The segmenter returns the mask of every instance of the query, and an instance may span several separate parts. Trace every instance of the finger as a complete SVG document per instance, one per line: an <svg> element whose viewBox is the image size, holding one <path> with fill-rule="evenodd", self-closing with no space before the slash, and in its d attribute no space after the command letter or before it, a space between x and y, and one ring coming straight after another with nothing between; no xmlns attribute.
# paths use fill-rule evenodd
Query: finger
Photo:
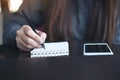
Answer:
<svg viewBox="0 0 120 80"><path fill-rule="evenodd" d="M31 50L25 47L24 46L24 45L19 42L15 42L17 43L17 46L20 50L25 51L29 51Z"/></svg>
<svg viewBox="0 0 120 80"><path fill-rule="evenodd" d="M37 42L28 36L24 35L26 36L22 36L21 39L21 41L24 45L25 47L30 48L37 48L42 46Z"/></svg>
<svg viewBox="0 0 120 80"><path fill-rule="evenodd" d="M38 47L42 47L39 45L40 44L30 38L28 37L30 36L25 35L24 28L27 28L25 27L29 28L29 26L24 25L23 27L16 32L16 42L19 48L22 48L23 51L25 49L26 50ZM19 45L20 45L20 46L19 47Z"/></svg>
<svg viewBox="0 0 120 80"><path fill-rule="evenodd" d="M24 38L24 32L23 34L22 28L16 32L16 38L15 38L17 45L18 48L22 48L22 50L23 50L28 47L25 46L29 44L24 43L21 39L23 36Z"/></svg>
<svg viewBox="0 0 120 80"><path fill-rule="evenodd" d="M35 30L40 37L42 41L42 43L44 43L46 39L47 35L47 34L41 31L37 30Z"/></svg>
<svg viewBox="0 0 120 80"><path fill-rule="evenodd" d="M29 37L24 34L23 30L19 30L17 31L16 42L22 43L21 44L27 48L37 47L38 45L37 41L36 43L33 43L34 44L30 46L31 41L30 43L28 40L30 39L28 39ZM36 44L37 44L37 45L36 46Z"/></svg>
<svg viewBox="0 0 120 80"><path fill-rule="evenodd" d="M29 38L24 39L26 38L22 38L23 41L27 44L28 44L34 48L42 47L41 46L39 43L32 39L28 37Z"/></svg>
<svg viewBox="0 0 120 80"><path fill-rule="evenodd" d="M46 33L43 32L41 35L42 41L45 42L47 36Z"/></svg>
<svg viewBox="0 0 120 80"><path fill-rule="evenodd" d="M31 27L25 27L24 31L25 35L29 36L31 38L37 42L39 43L40 39L41 39L39 35L34 32Z"/></svg>
<svg viewBox="0 0 120 80"><path fill-rule="evenodd" d="M23 51L30 51L30 49L28 49L19 44L20 45L17 45L18 48Z"/></svg>
<svg viewBox="0 0 120 80"><path fill-rule="evenodd" d="M27 49L31 49L35 47L30 46L30 45L25 43L20 37L16 37L16 41L18 46L20 45L24 48Z"/></svg>

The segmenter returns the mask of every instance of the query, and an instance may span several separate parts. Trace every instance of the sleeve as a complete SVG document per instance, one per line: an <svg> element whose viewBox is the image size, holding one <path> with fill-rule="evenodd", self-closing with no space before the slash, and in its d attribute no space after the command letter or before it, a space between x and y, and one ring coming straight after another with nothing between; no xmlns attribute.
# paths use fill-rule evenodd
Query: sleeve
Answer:
<svg viewBox="0 0 120 80"><path fill-rule="evenodd" d="M29 25L27 21L23 15L22 11L23 13L23 10L29 20L31 24L35 24L33 25L38 26L41 24L42 24L42 18L43 20L42 15L43 15L42 12L42 0L22 0L24 1L21 6L18 12L15 13L11 15L11 16L8 22L4 27L3 30L4 28L3 37L3 44L8 45L16 46L16 42L15 39L16 35L16 31L22 27L24 25Z"/></svg>

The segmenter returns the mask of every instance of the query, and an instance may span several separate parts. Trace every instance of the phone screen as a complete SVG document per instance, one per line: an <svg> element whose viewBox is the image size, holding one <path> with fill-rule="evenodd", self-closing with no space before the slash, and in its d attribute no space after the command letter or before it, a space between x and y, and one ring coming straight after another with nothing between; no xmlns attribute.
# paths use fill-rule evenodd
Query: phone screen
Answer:
<svg viewBox="0 0 120 80"><path fill-rule="evenodd" d="M86 45L85 50L87 52L110 52L109 48L105 45Z"/></svg>
<svg viewBox="0 0 120 80"><path fill-rule="evenodd" d="M108 44L106 43L87 43L85 44L84 45L84 55L113 55L113 53Z"/></svg>

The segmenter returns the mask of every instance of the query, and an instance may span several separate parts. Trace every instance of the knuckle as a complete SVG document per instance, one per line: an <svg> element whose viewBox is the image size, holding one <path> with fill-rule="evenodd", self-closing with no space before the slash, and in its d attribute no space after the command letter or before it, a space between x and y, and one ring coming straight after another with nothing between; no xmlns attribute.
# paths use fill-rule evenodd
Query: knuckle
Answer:
<svg viewBox="0 0 120 80"><path fill-rule="evenodd" d="M28 25L24 25L22 29L23 29L24 32L26 32L30 31L30 27Z"/></svg>
<svg viewBox="0 0 120 80"><path fill-rule="evenodd" d="M41 34L45 37L47 37L47 34L44 32Z"/></svg>
<svg viewBox="0 0 120 80"><path fill-rule="evenodd" d="M18 37L16 37L15 40L17 43L19 41Z"/></svg>
<svg viewBox="0 0 120 80"><path fill-rule="evenodd" d="M16 33L16 35L19 35L20 34L20 30L17 30Z"/></svg>

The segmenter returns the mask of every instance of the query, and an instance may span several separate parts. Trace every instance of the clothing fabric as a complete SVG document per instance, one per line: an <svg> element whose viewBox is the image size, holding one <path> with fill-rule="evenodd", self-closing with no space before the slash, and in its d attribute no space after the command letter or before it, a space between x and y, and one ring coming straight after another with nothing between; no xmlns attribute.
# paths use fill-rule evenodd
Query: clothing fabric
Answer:
<svg viewBox="0 0 120 80"><path fill-rule="evenodd" d="M30 25L29 24L23 15L22 11L23 12L24 10L24 12L27 16L29 20L31 23L32 24L36 26L42 26L43 22L43 17L44 19L42 12L44 8L42 4L42 0L24 0L23 4L22 5L17 13L12 14L8 24L5 26L4 27L3 44L12 45L16 46L15 39L16 35L16 31L22 27L24 25L28 25L26 24ZM79 2L77 2L78 7L77 9L79 13L77 15L76 13L76 9L77 8L73 7L72 20L71 19L72 24L72 28L73 32L74 40L83 41L84 41L85 31L86 33L87 27L87 21L90 13L90 9L92 6L92 0L75 0ZM113 42L117 44L120 44L120 30L119 28L120 24L118 20L117 24L118 23L116 34ZM33 25L32 27L34 27Z"/></svg>

